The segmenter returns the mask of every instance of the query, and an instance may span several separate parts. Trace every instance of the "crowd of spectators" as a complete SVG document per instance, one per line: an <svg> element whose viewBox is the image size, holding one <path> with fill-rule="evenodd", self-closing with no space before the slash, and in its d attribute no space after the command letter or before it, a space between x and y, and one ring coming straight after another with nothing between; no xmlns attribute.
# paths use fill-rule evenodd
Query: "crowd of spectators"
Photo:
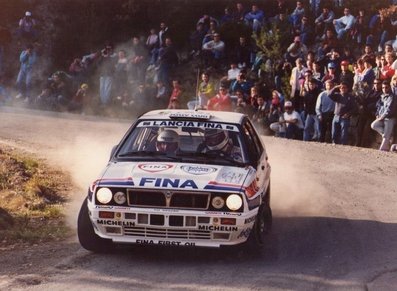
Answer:
<svg viewBox="0 0 397 291"><path fill-rule="evenodd" d="M135 36L124 45L115 45L110 41L101 49L74 59L69 68L52 74L43 84L41 92L36 97L31 89L37 58L34 46L29 41L20 54L20 70L16 81L18 92L14 99L43 108L86 113L95 108L117 107L124 111L137 113L156 108L200 108L214 110L235 111L247 114L262 133L286 138L370 147L378 132L381 136L380 150L389 150L396 136L397 96L397 69L396 50L397 16L391 8L374 11L344 6L344 1L324 0L296 1L274 0L270 10L259 2L246 6L239 1L225 8L222 16L216 17L209 12L198 19L192 21L192 32L186 42L188 49L187 57L183 58L173 44L173 36L178 33L176 28L170 28L165 22L161 22L158 28L148 28L148 33L145 37ZM280 59L269 59L254 42L264 34L271 36L280 35ZM175 72L189 68L190 63L199 67L196 92L186 92L182 78ZM20 37L32 39L37 37L36 24L29 11L20 22ZM232 23L248 28L252 37L238 34L238 41L232 42L223 39L224 27ZM188 93L192 98L186 100Z"/></svg>

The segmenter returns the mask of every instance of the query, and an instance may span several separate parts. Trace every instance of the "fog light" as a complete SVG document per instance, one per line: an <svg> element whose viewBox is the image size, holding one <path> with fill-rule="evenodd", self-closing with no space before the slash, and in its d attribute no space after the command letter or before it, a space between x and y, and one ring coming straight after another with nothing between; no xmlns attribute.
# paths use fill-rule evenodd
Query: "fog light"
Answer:
<svg viewBox="0 0 397 291"><path fill-rule="evenodd" d="M124 204L126 201L127 200L126 197L125 193L121 192L118 192L114 194L113 198L116 203L120 205Z"/></svg>
<svg viewBox="0 0 397 291"><path fill-rule="evenodd" d="M224 225L236 225L236 219L234 218L221 218L221 224Z"/></svg>
<svg viewBox="0 0 397 291"><path fill-rule="evenodd" d="M233 211L238 210L242 205L242 200L240 196L236 194L233 194L229 196L226 201L226 204L229 209Z"/></svg>
<svg viewBox="0 0 397 291"><path fill-rule="evenodd" d="M106 226L105 228L107 233L112 234L121 234L121 227Z"/></svg>
<svg viewBox="0 0 397 291"><path fill-rule="evenodd" d="M104 218L113 219L114 217L114 212L104 211L99 211L99 218Z"/></svg>
<svg viewBox="0 0 397 291"><path fill-rule="evenodd" d="M215 209L220 209L224 207L225 203L224 199L221 197L217 196L213 198L211 204Z"/></svg>
<svg viewBox="0 0 397 291"><path fill-rule="evenodd" d="M149 222L149 216L146 214L138 214L138 224L148 224Z"/></svg>
<svg viewBox="0 0 397 291"><path fill-rule="evenodd" d="M112 199L112 193L110 189L108 188L101 188L97 191L96 196L97 198L100 203L105 204L109 203Z"/></svg>
<svg viewBox="0 0 397 291"><path fill-rule="evenodd" d="M230 234L228 233L218 233L214 232L213 235L213 239L216 240L229 240L229 238Z"/></svg>

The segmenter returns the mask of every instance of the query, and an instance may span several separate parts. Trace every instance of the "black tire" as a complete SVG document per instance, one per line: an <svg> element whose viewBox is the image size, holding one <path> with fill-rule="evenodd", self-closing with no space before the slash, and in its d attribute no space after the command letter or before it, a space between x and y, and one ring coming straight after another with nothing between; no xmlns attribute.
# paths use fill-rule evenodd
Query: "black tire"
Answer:
<svg viewBox="0 0 397 291"><path fill-rule="evenodd" d="M78 218L78 225L77 229L78 237L81 246L87 250L94 252L101 253L110 252L114 249L114 245L111 240L102 238L98 236L95 232L91 221L89 216L87 204L87 198L83 203L80 210Z"/></svg>
<svg viewBox="0 0 397 291"><path fill-rule="evenodd" d="M256 252L254 253L260 252L259 253L263 251L263 247L268 243L268 238L271 232L272 224L272 212L270 206L265 201L259 208L257 216L255 222L248 239L246 245L249 251Z"/></svg>

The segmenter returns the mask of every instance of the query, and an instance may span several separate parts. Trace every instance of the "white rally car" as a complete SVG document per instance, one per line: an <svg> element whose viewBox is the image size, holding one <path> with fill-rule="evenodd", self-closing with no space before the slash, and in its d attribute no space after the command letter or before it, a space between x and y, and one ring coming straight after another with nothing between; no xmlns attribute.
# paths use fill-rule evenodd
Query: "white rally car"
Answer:
<svg viewBox="0 0 397 291"><path fill-rule="evenodd" d="M247 116L238 113L224 112L181 110L156 110L142 115L132 126L118 145L114 147L108 164L99 177L89 187L88 195L81 208L78 219L78 235L80 243L85 249L96 252L106 252L117 243L127 243L155 245L218 247L245 243L256 248L263 246L272 224L272 215L270 205L270 174L271 170L265 148L258 134Z"/></svg>

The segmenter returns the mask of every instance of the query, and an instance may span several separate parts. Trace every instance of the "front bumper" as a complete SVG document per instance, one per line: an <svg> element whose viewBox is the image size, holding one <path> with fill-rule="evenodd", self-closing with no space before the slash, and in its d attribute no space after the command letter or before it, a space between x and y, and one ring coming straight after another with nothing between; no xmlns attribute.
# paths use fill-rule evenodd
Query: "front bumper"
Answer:
<svg viewBox="0 0 397 291"><path fill-rule="evenodd" d="M111 206L98 206L88 200L88 208L91 220L97 235L103 238L110 239L117 243L128 243L156 245L191 246L214 247L219 247L223 245L234 245L242 243L246 241L254 224L258 208L242 213L186 210L153 208L142 208Z"/></svg>

